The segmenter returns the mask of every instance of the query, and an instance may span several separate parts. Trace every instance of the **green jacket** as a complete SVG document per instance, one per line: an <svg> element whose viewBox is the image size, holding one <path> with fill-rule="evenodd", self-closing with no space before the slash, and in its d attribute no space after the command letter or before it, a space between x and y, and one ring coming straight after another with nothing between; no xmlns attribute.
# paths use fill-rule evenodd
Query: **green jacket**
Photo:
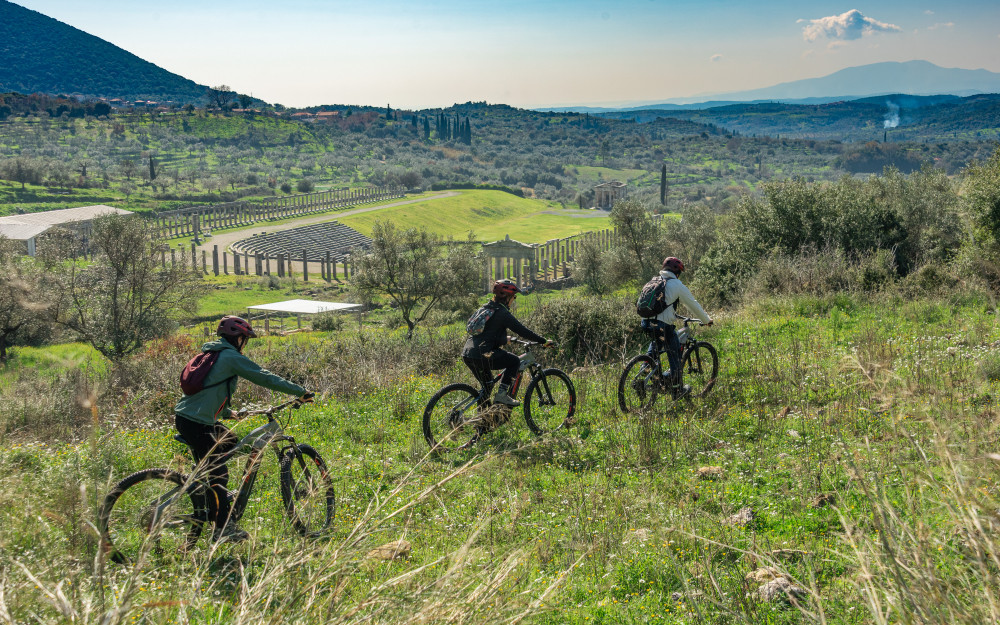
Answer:
<svg viewBox="0 0 1000 625"><path fill-rule="evenodd" d="M205 389L193 395L184 395L175 406L175 414L192 421L212 426L222 415L228 415L230 399L237 386L238 378L242 377L256 384L277 392L300 396L306 393L306 389L264 369L242 354L226 340L220 339L202 345L202 352L221 352L204 380Z"/></svg>

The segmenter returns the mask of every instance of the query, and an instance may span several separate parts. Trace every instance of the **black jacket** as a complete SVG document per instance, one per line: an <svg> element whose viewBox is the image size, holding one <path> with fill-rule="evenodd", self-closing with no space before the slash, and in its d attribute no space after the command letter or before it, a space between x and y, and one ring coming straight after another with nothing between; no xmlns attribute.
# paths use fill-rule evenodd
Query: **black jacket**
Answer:
<svg viewBox="0 0 1000 625"><path fill-rule="evenodd" d="M505 306L495 301L490 301L485 305L494 308L493 316L487 321L483 330L480 334L468 336L463 348L462 356L469 358L481 358L506 344L508 331L509 330L526 339L535 342L544 343L546 339L533 332L521 324Z"/></svg>

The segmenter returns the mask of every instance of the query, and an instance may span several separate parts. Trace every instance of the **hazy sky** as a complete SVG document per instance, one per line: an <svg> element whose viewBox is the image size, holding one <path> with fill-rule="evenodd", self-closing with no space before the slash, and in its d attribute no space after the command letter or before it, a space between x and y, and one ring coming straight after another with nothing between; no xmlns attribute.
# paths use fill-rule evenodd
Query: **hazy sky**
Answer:
<svg viewBox="0 0 1000 625"><path fill-rule="evenodd" d="M764 87L781 82L822 76L847 67L883 61L927 60L944 67L1000 71L1000 3L996 0L905 1L883 0L847 3L770 0L747 2L732 0L507 0L266 0L168 0L160 3L137 0L14 0L20 4L102 38L168 70L207 85L228 84L235 90L285 105L358 104L412 108L439 107L472 100L531 107L583 104L631 103Z"/></svg>

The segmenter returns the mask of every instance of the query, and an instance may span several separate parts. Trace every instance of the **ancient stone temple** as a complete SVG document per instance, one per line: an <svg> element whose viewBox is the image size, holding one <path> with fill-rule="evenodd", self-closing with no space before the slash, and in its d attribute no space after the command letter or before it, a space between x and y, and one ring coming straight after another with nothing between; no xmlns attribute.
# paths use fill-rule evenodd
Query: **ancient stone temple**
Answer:
<svg viewBox="0 0 1000 625"><path fill-rule="evenodd" d="M625 183L615 180L602 183L595 187L595 205L597 209L610 210L617 201L626 199L627 195L627 187Z"/></svg>

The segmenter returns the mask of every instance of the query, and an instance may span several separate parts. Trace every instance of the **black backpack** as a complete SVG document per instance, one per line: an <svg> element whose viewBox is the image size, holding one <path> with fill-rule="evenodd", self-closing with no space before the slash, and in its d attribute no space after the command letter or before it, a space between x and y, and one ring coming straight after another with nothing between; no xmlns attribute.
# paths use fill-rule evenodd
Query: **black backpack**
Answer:
<svg viewBox="0 0 1000 625"><path fill-rule="evenodd" d="M650 318L655 317L671 306L676 304L676 301L668 304L665 298L665 288L666 280L658 275L648 281L641 290L636 303L636 311L639 316L645 318Z"/></svg>

